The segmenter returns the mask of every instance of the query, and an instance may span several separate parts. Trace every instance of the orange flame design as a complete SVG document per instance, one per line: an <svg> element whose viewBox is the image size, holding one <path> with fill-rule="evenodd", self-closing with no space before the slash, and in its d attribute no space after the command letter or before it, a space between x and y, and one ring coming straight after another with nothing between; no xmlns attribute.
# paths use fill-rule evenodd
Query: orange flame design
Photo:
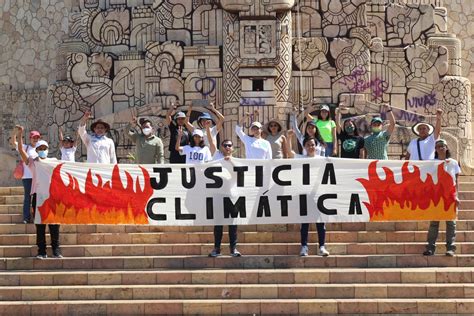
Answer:
<svg viewBox="0 0 474 316"><path fill-rule="evenodd" d="M377 161L370 162L368 173L369 179L357 179L364 187L369 197L370 203L364 202L370 214L370 221L391 221L414 220L452 220L456 218L456 188L452 177L444 168L444 163L439 164L437 171L438 182L435 184L432 177L429 173L423 182L420 177L420 171L417 166L413 166L414 171L410 172L408 169L409 162L404 163L402 167L402 183L396 183L394 177L394 172L389 168L383 167L386 176L385 180L381 180L376 172L377 166Z"/></svg>
<svg viewBox="0 0 474 316"><path fill-rule="evenodd" d="M118 164L114 166L111 180L104 183L102 177L96 173L98 184L94 186L91 169L87 174L84 193L80 191L78 180L68 173L69 184L66 186L60 174L62 163L53 170L49 191L51 196L38 208L43 223L68 224L148 224L148 218L145 210L147 203L153 192L152 188L148 185L150 177L148 172L141 167L145 180L144 188L140 188L138 177L135 182L129 173L125 172L127 180L125 187L120 177Z"/></svg>

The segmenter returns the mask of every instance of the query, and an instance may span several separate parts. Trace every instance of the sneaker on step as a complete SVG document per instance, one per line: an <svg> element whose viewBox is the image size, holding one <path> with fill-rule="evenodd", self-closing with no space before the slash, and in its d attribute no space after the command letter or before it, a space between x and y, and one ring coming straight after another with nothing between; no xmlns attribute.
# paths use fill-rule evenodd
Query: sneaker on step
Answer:
<svg viewBox="0 0 474 316"><path fill-rule="evenodd" d="M432 256L434 255L434 251L429 249L427 251L426 249L423 253L424 256Z"/></svg>
<svg viewBox="0 0 474 316"><path fill-rule="evenodd" d="M53 250L53 257L56 258L63 258L63 254L62 256L60 249L57 249Z"/></svg>
<svg viewBox="0 0 474 316"><path fill-rule="evenodd" d="M320 246L318 254L321 256L329 256L330 253L329 252L325 247L326 246Z"/></svg>
<svg viewBox="0 0 474 316"><path fill-rule="evenodd" d="M217 257L221 255L220 249L218 248L214 248L208 256L211 257Z"/></svg>
<svg viewBox="0 0 474 316"><path fill-rule="evenodd" d="M300 252L300 256L308 256L308 246L302 246Z"/></svg>
<svg viewBox="0 0 474 316"><path fill-rule="evenodd" d="M451 250L453 249L449 250L446 252L446 256L453 257L455 254L455 250Z"/></svg>
<svg viewBox="0 0 474 316"><path fill-rule="evenodd" d="M231 250L230 255L233 257L241 257L241 253L236 249L232 249L234 250Z"/></svg>
<svg viewBox="0 0 474 316"><path fill-rule="evenodd" d="M36 257L36 259L41 259L39 260L46 259L47 258L47 254L38 254Z"/></svg>

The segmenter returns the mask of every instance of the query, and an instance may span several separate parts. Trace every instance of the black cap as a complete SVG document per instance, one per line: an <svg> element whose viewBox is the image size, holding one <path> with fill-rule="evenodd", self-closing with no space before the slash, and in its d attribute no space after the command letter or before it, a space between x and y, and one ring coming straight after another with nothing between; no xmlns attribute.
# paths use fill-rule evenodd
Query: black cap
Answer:
<svg viewBox="0 0 474 316"><path fill-rule="evenodd" d="M62 139L65 141L70 142L74 142L74 139L70 136L66 136Z"/></svg>

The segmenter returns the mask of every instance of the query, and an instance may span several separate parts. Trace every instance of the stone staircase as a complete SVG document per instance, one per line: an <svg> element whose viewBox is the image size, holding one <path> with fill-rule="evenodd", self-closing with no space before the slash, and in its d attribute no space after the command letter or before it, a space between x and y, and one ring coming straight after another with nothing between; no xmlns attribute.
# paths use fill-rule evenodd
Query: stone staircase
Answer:
<svg viewBox="0 0 474 316"><path fill-rule="evenodd" d="M36 253L34 225L21 224L22 188L0 188L0 315L111 314L121 315L160 314L367 314L387 313L410 314L416 313L435 314L474 313L474 176L461 177L460 194L462 201L457 228L458 251L455 257L445 257L444 232L440 233L437 256L423 257L428 222L328 224L327 245L332 255L326 258L317 256L299 257L299 225L239 226L239 250L245 255L239 259L227 256L227 245L223 245L223 256L218 258L207 257L213 246L212 227L169 227L90 225L62 225L61 230L62 249L65 259L34 260ZM310 254L314 254L317 248L317 236L313 231L310 236Z"/></svg>

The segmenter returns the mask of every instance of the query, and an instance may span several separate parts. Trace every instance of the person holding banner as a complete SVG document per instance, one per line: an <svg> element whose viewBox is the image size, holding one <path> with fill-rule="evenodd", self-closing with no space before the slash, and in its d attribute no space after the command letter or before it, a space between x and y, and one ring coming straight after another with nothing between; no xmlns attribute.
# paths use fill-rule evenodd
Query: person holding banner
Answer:
<svg viewBox="0 0 474 316"><path fill-rule="evenodd" d="M37 154L35 157L31 157L24 149L22 140L24 128L21 126L17 126L18 132L18 136L20 143L19 148L19 152L23 162L29 166L32 174L32 186L31 190L33 210L36 211L36 192L38 179L36 172L36 163L42 160L53 159L48 157L48 149L49 147L47 142L43 140L39 140L36 145L35 150ZM42 259L47 258L46 245L46 238L45 234L46 228L46 224L36 224L36 238L38 249L38 254L35 258ZM51 240L51 244L54 258L61 258L63 257L61 253L59 239L59 233L60 225L54 224L48 224L49 228Z"/></svg>
<svg viewBox="0 0 474 316"><path fill-rule="evenodd" d="M78 133L87 149L87 163L117 164L117 161L115 149L115 145L112 139L108 138L106 135L110 130L110 125L102 120L98 120L89 126L93 132L90 136L86 130L86 121L91 117L91 112L86 112L80 122Z"/></svg>
<svg viewBox="0 0 474 316"><path fill-rule="evenodd" d="M210 146L210 150L214 161L223 159L230 160L232 156L234 150L232 141L228 139L223 140L220 147L220 150L217 150L215 144L208 127L208 131L207 135ZM209 257L216 257L221 255L221 245L223 233L223 225L215 225L214 228L214 249L209 253ZM236 249L237 243L237 225L229 225L228 229L230 252L231 257L240 257L241 253Z"/></svg>
<svg viewBox="0 0 474 316"><path fill-rule="evenodd" d="M175 114L177 107L173 102L166 115L166 123L168 126L170 132L169 149L170 154L169 159L169 163L177 163L182 164L186 163L186 157L181 155L176 149L178 131L181 127L182 135L180 141L179 146L184 146L189 144L190 140L190 135L188 131L184 129L186 117L185 113L180 111Z"/></svg>
<svg viewBox="0 0 474 316"><path fill-rule="evenodd" d="M246 135L243 131L242 127L246 121L251 116L247 111L244 116L240 119L239 123L235 127L235 131L245 146L246 159L272 159L272 149L270 143L266 140L262 138L262 124L257 121L252 122L250 126L250 130L251 136ZM255 115L259 114L256 110Z"/></svg>
<svg viewBox="0 0 474 316"><path fill-rule="evenodd" d="M287 130L288 138L287 142L288 146L287 150L289 158L320 158L324 157L324 152L323 148L321 144L316 138L312 137L308 137L304 139L304 147L306 154L302 155L297 154L292 150L291 145L291 139L294 134L294 130ZM321 256L329 256L329 251L325 248L325 244L326 230L325 223L316 223L318 238L319 247L318 254ZM301 241L301 245L300 256L308 256L309 249L308 248L309 223L302 223L300 229Z"/></svg>
<svg viewBox="0 0 474 316"><path fill-rule="evenodd" d="M391 107L386 104L381 107L381 113L385 113L389 119L389 125L387 129L383 131L383 121L381 117L376 117L372 118L371 122L371 126L372 134L364 139L364 147L367 155L367 159L388 160L388 155L387 151L391 136L395 128L395 118L392 111Z"/></svg>
<svg viewBox="0 0 474 316"><path fill-rule="evenodd" d="M184 133L183 132L184 127L179 127L178 131L178 135L175 147L175 150L186 157L186 164L201 164L212 160L212 156L210 151L208 147L204 144L203 136L203 132L198 129L194 129L192 138L191 145L179 146Z"/></svg>
<svg viewBox="0 0 474 316"><path fill-rule="evenodd" d="M407 149L407 153L405 157L406 160L433 160L435 156L435 141L439 138L441 131L441 122L443 111L442 109L437 109L436 116L436 123L435 128L430 124L426 122L420 122L414 125L412 128L413 133L418 136L418 138L411 140Z"/></svg>
<svg viewBox="0 0 474 316"><path fill-rule="evenodd" d="M301 131L298 126L296 115L293 113L290 117L290 127L294 133L300 145L303 149L303 155L307 154L303 144L305 139L305 138L314 137L318 142L320 144L323 151L323 156L325 156L325 152L327 146L321 136L315 122L312 118L308 120L305 126L304 131L304 135ZM294 108L295 113L297 110L297 108Z"/></svg>
<svg viewBox="0 0 474 316"><path fill-rule="evenodd" d="M142 118L137 122L136 116L133 116L129 126L128 136L131 141L136 144L136 163L141 164L164 164L164 155L163 144L160 138L154 135L154 129L150 120L146 118Z"/></svg>
<svg viewBox="0 0 474 316"><path fill-rule="evenodd" d="M21 178L24 190L23 209L23 224L31 223L31 197L32 175L30 170L26 164L22 160L20 161L23 171L23 175L22 173ZM37 143L41 137L40 133L37 131L32 131L29 133L29 137L30 145L22 144L22 148L29 156L33 157L37 156L35 149ZM11 144L18 152L20 147L17 141L17 127L15 127L12 132L11 136ZM21 141L23 143L21 138L20 142Z"/></svg>
<svg viewBox="0 0 474 316"><path fill-rule="evenodd" d="M217 119L216 125L212 126L213 122L212 118L210 114L205 112L200 115L197 120L198 127L203 131L204 138L204 142L206 146L210 147L210 144L208 140L207 133L207 125L211 126L210 131L211 131L211 135L215 143L217 143L217 136L222 127L225 118L216 108L213 102L210 102L210 110L216 115ZM187 110L186 119L185 123L187 128L191 133L194 131L195 127L190 123L190 119L192 111L192 103Z"/></svg>
<svg viewBox="0 0 474 316"><path fill-rule="evenodd" d="M458 179L461 172L459 164L456 160L451 158L451 155L446 142L444 139L438 139L435 144L435 159L440 160L445 160L445 170L451 174L456 187L456 203L458 207L460 203L457 195L458 189ZM431 256L435 254L436 246L436 242L439 230L439 221L431 221L430 224L427 237L427 245L423 255L427 256ZM451 257L455 255L456 247L455 243L456 231L456 221L446 221L446 255Z"/></svg>
<svg viewBox="0 0 474 316"><path fill-rule="evenodd" d="M365 159L364 138L358 135L357 127L354 122L350 119L345 119L341 127L341 111L348 110L341 105L343 105L341 102L340 107L336 108L336 125L337 137L341 142L341 158Z"/></svg>

